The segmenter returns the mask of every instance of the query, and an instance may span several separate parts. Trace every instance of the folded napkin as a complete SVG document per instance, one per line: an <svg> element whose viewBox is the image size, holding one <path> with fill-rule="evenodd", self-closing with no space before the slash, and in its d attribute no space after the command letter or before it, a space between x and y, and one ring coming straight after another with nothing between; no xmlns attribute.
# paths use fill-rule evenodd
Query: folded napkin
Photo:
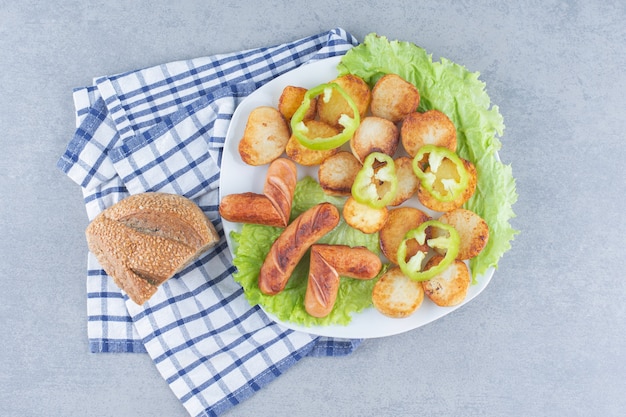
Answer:
<svg viewBox="0 0 626 417"><path fill-rule="evenodd" d="M191 416L212 416L221 414L250 396L305 356L338 356L351 353L361 341L321 337L286 329L271 321L260 308L249 305L240 286L231 278L234 270L218 212L218 189L222 149L231 117L240 101L263 84L284 73L312 61L343 54L357 43L356 39L340 27L330 31L276 46L173 62L126 73L94 79L94 85L75 89L76 130L57 166L82 188L88 219L92 219L100 212L128 195L150 191L176 193L193 199L213 222L221 237L218 245L160 287L159 291L143 306L136 305L108 277L92 254L88 253L87 290L88 335L91 352L147 352L172 390Z"/></svg>

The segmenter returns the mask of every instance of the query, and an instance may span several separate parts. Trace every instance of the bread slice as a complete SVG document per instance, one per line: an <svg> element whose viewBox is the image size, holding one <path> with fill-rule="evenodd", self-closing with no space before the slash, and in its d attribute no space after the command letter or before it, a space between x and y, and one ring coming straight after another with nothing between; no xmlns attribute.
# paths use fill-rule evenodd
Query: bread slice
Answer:
<svg viewBox="0 0 626 417"><path fill-rule="evenodd" d="M195 203L188 199L179 195L163 193L143 193L128 197L100 213L89 225L86 230L86 236L89 249L95 255L103 269L114 281L135 303L142 305L157 292L158 286L174 275L219 241L219 237L212 223Z"/></svg>

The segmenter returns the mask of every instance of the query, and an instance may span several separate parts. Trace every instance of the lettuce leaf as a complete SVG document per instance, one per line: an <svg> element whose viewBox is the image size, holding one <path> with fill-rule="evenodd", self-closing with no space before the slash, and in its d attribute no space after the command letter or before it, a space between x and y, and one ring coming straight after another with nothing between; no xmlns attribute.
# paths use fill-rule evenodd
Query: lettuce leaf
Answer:
<svg viewBox="0 0 626 417"><path fill-rule="evenodd" d="M464 67L444 58L437 62L422 48L410 42L390 41L385 37L372 33L365 37L364 42L348 51L337 67L340 76L349 73L359 76L372 87L383 74L394 73L417 86L421 97L418 111L436 109L448 115L457 128L458 140L457 154L475 164L478 174L478 184L474 196L466 203L465 207L481 216L489 224L490 236L486 248L476 257L469 261L474 279L492 267L496 268L500 259L511 247L511 242L518 231L512 228L509 220L515 216L512 207L518 197L511 167L500 162L497 153L502 144L497 136L502 136L504 129L503 118L497 106L491 106L490 99L485 90L485 82L479 81L479 72L470 72Z"/></svg>
<svg viewBox="0 0 626 417"><path fill-rule="evenodd" d="M377 279L369 280L359 280L342 277L340 287L335 306L330 314L323 318L316 318L309 315L304 308L304 299L308 277L309 257L307 253L299 263L283 291L275 296L264 295L259 289L257 283L259 271L273 243L283 229L269 226L244 224L240 233L232 232L231 236L235 243L233 264L238 268L233 278L243 287L246 296L251 305L259 305L282 321L287 321L305 326L334 324L347 325L351 320L351 315L371 306L371 291ZM327 196L319 184L312 177L305 177L297 183L292 210L293 219L311 207L322 202L330 202L341 210L346 198ZM340 224L322 239L319 243L336 244L343 244L351 246L364 246L379 255L378 234L365 234L349 226L341 219Z"/></svg>

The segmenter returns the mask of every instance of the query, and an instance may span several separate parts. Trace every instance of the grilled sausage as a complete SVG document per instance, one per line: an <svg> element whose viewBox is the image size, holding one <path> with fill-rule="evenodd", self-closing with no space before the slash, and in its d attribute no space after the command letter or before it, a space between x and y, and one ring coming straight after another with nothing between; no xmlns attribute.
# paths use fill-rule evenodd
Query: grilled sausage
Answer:
<svg viewBox="0 0 626 417"><path fill-rule="evenodd" d="M248 192L244 193L227 195L223 197L220 203L219 211L222 218L231 222L260 224L279 227L286 227L290 219L293 197L297 181L297 168L294 162L285 158L280 158L273 161L269 166L266 176L262 194Z"/></svg>
<svg viewBox="0 0 626 417"><path fill-rule="evenodd" d="M258 283L260 290L265 294L274 295L283 290L294 269L309 248L322 237L333 229L339 223L340 217L338 209L330 203L320 203L303 213L285 228L272 245L268 254L259 272Z"/></svg>
<svg viewBox="0 0 626 417"><path fill-rule="evenodd" d="M219 208L220 216L225 220L238 223L243 223L260 224L278 227L285 227L284 216L279 213L268 197L262 194L247 192L246 193L226 195L222 198Z"/></svg>
<svg viewBox="0 0 626 417"><path fill-rule="evenodd" d="M340 276L344 276L359 279L372 279L378 274L382 267L382 262L378 256L364 247L351 247L343 245L336 245L314 244L311 248L310 266L307 287L305 295L305 309L312 316L321 318L326 316L333 310L340 284Z"/></svg>

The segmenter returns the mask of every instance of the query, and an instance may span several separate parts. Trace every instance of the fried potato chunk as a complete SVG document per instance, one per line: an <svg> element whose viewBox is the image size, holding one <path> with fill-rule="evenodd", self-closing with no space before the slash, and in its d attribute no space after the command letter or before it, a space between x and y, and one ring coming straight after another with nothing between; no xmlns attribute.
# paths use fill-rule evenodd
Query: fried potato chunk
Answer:
<svg viewBox="0 0 626 417"><path fill-rule="evenodd" d="M341 151L323 160L319 167L318 174L319 182L324 192L330 195L343 196L347 196L351 195L351 189L355 178L362 166L353 154L347 151Z"/></svg>
<svg viewBox="0 0 626 417"><path fill-rule="evenodd" d="M398 182L398 187L396 195L393 200L388 204L391 206L398 206L412 197L416 192L419 185L419 180L413 171L412 164L412 159L408 157L400 157L394 160Z"/></svg>
<svg viewBox="0 0 626 417"><path fill-rule="evenodd" d="M395 123L399 122L407 116L417 110L420 100L420 95L416 87L395 74L387 74L379 79L372 90L372 97L370 105L370 110L373 115L387 119Z"/></svg>
<svg viewBox="0 0 626 417"><path fill-rule="evenodd" d="M244 134L238 145L238 151L243 161L247 164L255 166L266 164L281 156L290 137L290 130L284 118L276 108L268 106L261 106L252 110L249 116L244 130Z"/></svg>
<svg viewBox="0 0 626 417"><path fill-rule="evenodd" d="M423 288L425 293L433 302L439 306L448 307L460 304L465 298L470 285L470 275L468 267L463 261L457 259L442 272L429 280L421 282ZM430 268L439 264L444 256L435 255L427 263L426 268Z"/></svg>
<svg viewBox="0 0 626 417"><path fill-rule="evenodd" d="M367 234L378 232L384 225L388 217L388 211L387 207L377 208L372 208L364 204L359 203L352 197L348 197L343 208L343 215L344 219L348 225Z"/></svg>
<svg viewBox="0 0 626 417"><path fill-rule="evenodd" d="M379 245L382 253L392 263L398 264L397 257L398 248L404 237L409 230L416 228L425 221L430 220L430 216L416 208L410 207L401 207L390 209L387 220L379 232ZM427 251L427 246L420 247L416 244L412 244L416 241L411 239L407 252L407 256L413 256L418 250Z"/></svg>
<svg viewBox="0 0 626 417"><path fill-rule="evenodd" d="M433 145L447 148L454 152L456 151L457 143L456 129L454 125L447 115L437 110L430 110L423 113L415 112L408 115L402 122L400 133L401 141L405 150L409 155L414 156L421 147L425 145Z"/></svg>
<svg viewBox="0 0 626 417"><path fill-rule="evenodd" d="M420 183L417 190L417 195L420 202L426 207L432 210L442 212L447 212L460 207L474 194L477 182L477 172L475 166L468 160L462 159L465 168L469 175L469 180L468 185L464 192L457 198L451 201L440 201L433 197ZM444 159L437 171L436 176L435 187L442 193L444 189L441 179L453 179L458 180L458 174L453 162Z"/></svg>
<svg viewBox="0 0 626 417"><path fill-rule="evenodd" d="M460 245L457 259L464 260L470 259L476 256L483 250L487 243L489 238L489 229L487 223L477 214L469 210L458 208L443 214L438 219L443 223L453 226L458 232L460 239ZM433 233L433 237L438 237L439 233L437 231Z"/></svg>
<svg viewBox="0 0 626 417"><path fill-rule="evenodd" d="M382 275L375 285L372 292L372 301L375 308L384 315L393 318L401 318L409 316L415 312L422 304L424 297L424 290L421 282L411 280L403 274L399 267L393 267Z"/></svg>
<svg viewBox="0 0 626 417"><path fill-rule="evenodd" d="M399 131L396 125L389 120L373 116L363 118L360 124L350 141L350 149L357 159L362 163L367 156L373 152L381 152L393 157L399 145Z"/></svg>
<svg viewBox="0 0 626 417"><path fill-rule="evenodd" d="M363 118L367 112L371 99L371 90L365 81L359 77L351 74L347 74L331 81L331 83L336 83L351 97L359 111L360 117ZM345 114L350 117L354 117L352 110L348 103L341 94L335 93L326 102L320 95L317 104L317 112L319 119L330 125L335 126L342 129L343 128L338 122L341 115Z"/></svg>
<svg viewBox="0 0 626 417"><path fill-rule="evenodd" d="M289 85L284 88L279 98L278 109L283 116L288 121L290 121L293 115L303 102L307 89L303 87ZM317 109L317 98L312 98L310 106L303 120L310 120L315 118Z"/></svg>
<svg viewBox="0 0 626 417"><path fill-rule="evenodd" d="M286 146L285 151L288 157L303 166L313 166L321 164L326 158L337 153L339 148L324 150L313 150L306 147L300 143L296 137L292 134ZM331 137L339 133L337 129L323 122L315 120L309 120L304 122L308 130L306 134L310 139Z"/></svg>

